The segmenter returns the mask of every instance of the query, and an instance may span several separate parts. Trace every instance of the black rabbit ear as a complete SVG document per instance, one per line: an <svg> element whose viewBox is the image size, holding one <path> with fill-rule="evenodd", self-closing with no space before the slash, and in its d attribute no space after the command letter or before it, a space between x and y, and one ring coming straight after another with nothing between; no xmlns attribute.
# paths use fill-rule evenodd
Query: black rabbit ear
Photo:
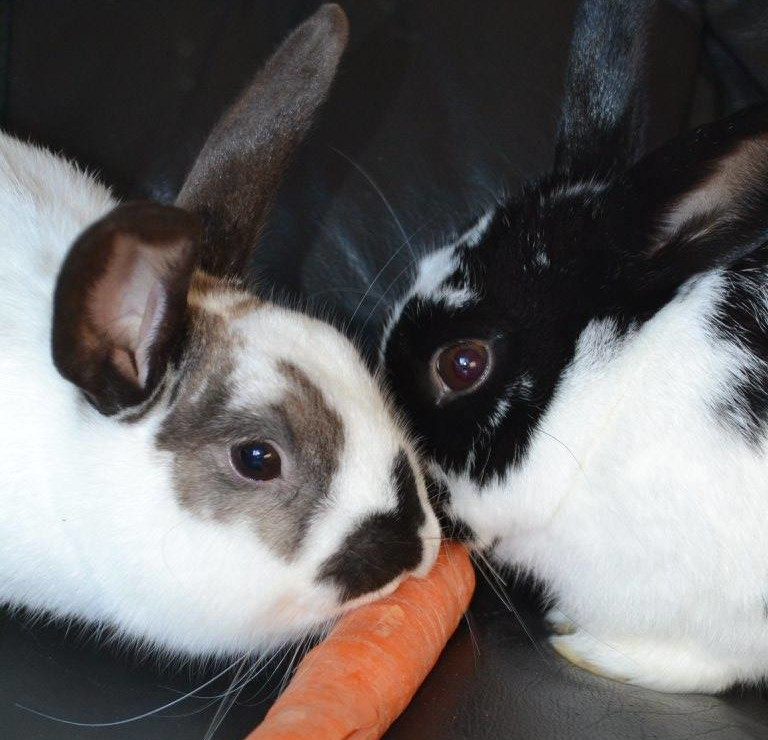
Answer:
<svg viewBox="0 0 768 740"><path fill-rule="evenodd" d="M205 225L205 241L200 266L216 275L237 275L242 271L257 241L282 177L332 83L339 60L346 43L348 27L346 16L338 5L328 3L290 34L239 98L218 123L204 145L179 194L177 204L198 214Z"/></svg>
<svg viewBox="0 0 768 740"><path fill-rule="evenodd" d="M583 0L576 16L561 116L556 142L555 170L572 177L588 177L607 172L623 170L633 162L642 145L642 124L645 105L643 95L647 38L655 5L654 0Z"/></svg>
<svg viewBox="0 0 768 740"><path fill-rule="evenodd" d="M611 195L608 218L616 235L614 243L626 252L632 289L638 292L673 288L700 272L731 263L751 253L768 242L768 105L762 104L730 117L701 127L676 139L647 156L621 178Z"/></svg>

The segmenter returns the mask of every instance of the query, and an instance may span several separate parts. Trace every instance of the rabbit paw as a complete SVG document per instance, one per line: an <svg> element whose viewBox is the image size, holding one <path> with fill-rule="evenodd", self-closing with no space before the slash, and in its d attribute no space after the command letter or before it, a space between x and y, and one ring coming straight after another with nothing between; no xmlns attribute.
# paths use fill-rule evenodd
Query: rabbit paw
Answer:
<svg viewBox="0 0 768 740"><path fill-rule="evenodd" d="M607 638L601 639L581 629L569 634L560 634L549 638L549 642L557 653L575 665L599 676L659 691L678 693L715 693L725 689L737 680L732 668L713 659L695 646L640 637Z"/></svg>
<svg viewBox="0 0 768 740"><path fill-rule="evenodd" d="M557 608L550 608L543 617L546 625L549 630L557 635L569 635L574 634L577 630L577 625Z"/></svg>

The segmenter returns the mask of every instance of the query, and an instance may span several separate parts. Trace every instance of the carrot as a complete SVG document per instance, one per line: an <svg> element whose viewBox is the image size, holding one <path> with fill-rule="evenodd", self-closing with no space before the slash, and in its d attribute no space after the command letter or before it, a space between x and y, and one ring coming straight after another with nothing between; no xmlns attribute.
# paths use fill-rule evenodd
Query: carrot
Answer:
<svg viewBox="0 0 768 740"><path fill-rule="evenodd" d="M245 740L375 740L381 737L390 725L405 708L435 663L469 603L475 586L474 572L465 547L455 543L444 543L436 564L426 579L409 578L390 596L345 614L327 637L304 658L284 693L279 697L262 722Z"/></svg>

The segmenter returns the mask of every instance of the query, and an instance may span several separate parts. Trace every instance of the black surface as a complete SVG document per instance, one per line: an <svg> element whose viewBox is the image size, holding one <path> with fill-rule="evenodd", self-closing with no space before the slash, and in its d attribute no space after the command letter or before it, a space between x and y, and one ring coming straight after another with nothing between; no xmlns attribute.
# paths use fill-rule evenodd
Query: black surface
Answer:
<svg viewBox="0 0 768 740"><path fill-rule="evenodd" d="M387 734L387 740L491 740L552 738L582 740L685 740L704 736L712 740L763 740L768 732L768 700L754 691L736 691L723 697L667 695L622 685L590 675L562 661L541 643L545 633L531 592L523 586L510 592L520 618L511 613L488 587L480 586L468 619L461 624L435 669L410 706ZM84 737L111 740L169 740L205 737L222 699L189 698L153 717L110 728L74 727L30 714L19 705L72 721L89 722L117 721L152 710L202 685L227 665L223 664L204 670L161 665L153 658L140 663L134 656L52 628L27 628L21 620L5 617L0 624L0 729L0 737L10 740L79 740ZM283 680L283 670L294 655L292 651L276 656L259 677L248 683L226 714L215 738L239 740L262 718ZM228 689L235 675L235 671L199 692L202 697L215 697Z"/></svg>
<svg viewBox="0 0 768 740"><path fill-rule="evenodd" d="M575 0L349 0L352 40L329 103L285 186L253 268L265 286L277 285L333 307L371 347L387 306L407 281L413 256L437 245L499 193L542 171L549 164ZM96 170L123 195L146 194L169 200L212 122L283 34L319 4L313 0L164 0L56 0L0 1L0 18L9 20L0 55L6 73L0 85L3 119L12 132L55 148ZM464 622L413 703L387 736L394 740L544 738L707 738L735 740L768 736L768 703L756 691L736 692L725 697L666 696L605 681L568 666L546 649L534 594L521 587L510 594L531 635L486 586L481 588L471 610L472 634ZM118 650L85 631L30 625L27 619L0 613L0 739L9 740L203 738L221 700L189 698L155 717L110 728L75 727L37 716L17 705L80 722L117 721L158 707L203 684L226 665L192 667ZM762 97L768 80L768 21L763 0L707 0L705 56L699 59L702 14L695 0L676 0L665 5L655 33L651 140L658 142L685 126ZM260 719L283 678L278 658L248 685L226 715L216 738L238 740ZM199 692L210 697L227 690L233 672Z"/></svg>

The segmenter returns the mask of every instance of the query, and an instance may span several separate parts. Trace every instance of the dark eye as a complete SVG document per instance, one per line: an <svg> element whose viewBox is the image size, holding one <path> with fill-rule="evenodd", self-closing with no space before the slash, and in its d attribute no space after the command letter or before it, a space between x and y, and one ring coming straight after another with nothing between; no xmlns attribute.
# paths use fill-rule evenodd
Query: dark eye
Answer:
<svg viewBox="0 0 768 740"><path fill-rule="evenodd" d="M489 364L489 350L486 344L479 341L472 340L459 342L442 349L437 353L435 368L438 375L448 389L455 392L467 390L480 383L485 378Z"/></svg>
<svg viewBox="0 0 768 740"><path fill-rule="evenodd" d="M267 481L279 477L281 473L281 461L280 456L274 446L266 442L253 442L232 447L231 456L234 467L240 475L255 481Z"/></svg>

